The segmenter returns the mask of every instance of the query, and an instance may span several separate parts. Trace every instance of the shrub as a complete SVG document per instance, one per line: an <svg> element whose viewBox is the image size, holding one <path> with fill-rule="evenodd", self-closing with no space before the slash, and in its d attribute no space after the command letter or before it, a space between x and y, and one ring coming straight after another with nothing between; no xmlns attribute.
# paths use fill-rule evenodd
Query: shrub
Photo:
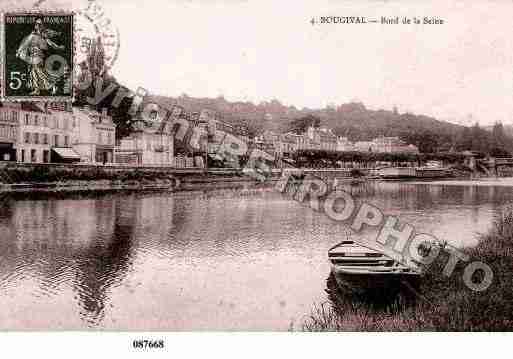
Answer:
<svg viewBox="0 0 513 359"><path fill-rule="evenodd" d="M431 266L422 279L418 293L412 300L405 300L411 292L408 288L393 298L373 297L360 297L344 292L338 288L332 274L328 279L329 302L320 306L316 306L303 323L302 329L308 331L423 331L427 330L446 331L513 331L513 292L511 288L511 279L513 275L513 207L506 207L496 216L492 229L485 235L481 236L477 246L463 250L469 255L469 261L482 261L491 267L494 275L492 284L483 292L475 292L465 286L462 277L464 264L459 264L450 278L441 274L447 260L446 256L439 257Z"/></svg>

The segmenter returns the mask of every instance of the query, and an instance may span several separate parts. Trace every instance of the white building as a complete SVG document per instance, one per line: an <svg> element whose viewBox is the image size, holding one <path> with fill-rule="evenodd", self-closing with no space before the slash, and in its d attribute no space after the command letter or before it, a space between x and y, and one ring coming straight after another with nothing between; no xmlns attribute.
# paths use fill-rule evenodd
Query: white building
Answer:
<svg viewBox="0 0 513 359"><path fill-rule="evenodd" d="M116 127L105 109L100 113L88 107L82 108L73 108L73 114L77 121L78 127L77 139L73 145L73 149L80 155L81 162L92 163L98 163L102 164L114 162L115 141Z"/></svg>
<svg viewBox="0 0 513 359"><path fill-rule="evenodd" d="M355 146L355 144L346 137L338 137L337 142L336 150L340 152L345 152L356 151Z"/></svg>
<svg viewBox="0 0 513 359"><path fill-rule="evenodd" d="M0 160L5 161L12 161L16 160L16 145L19 135L19 123L20 111L16 108L11 108L10 106L0 105Z"/></svg>
<svg viewBox="0 0 513 359"><path fill-rule="evenodd" d="M337 147L337 136L333 133L331 129L325 128L320 128L318 131L320 144L320 148L323 150L328 151L336 151Z"/></svg>
<svg viewBox="0 0 513 359"><path fill-rule="evenodd" d="M73 115L70 103L46 103L42 104L30 103L3 103L0 109L2 124L0 131L4 131L4 143L3 159L14 160L25 163L71 162L80 160L78 156L71 148L78 140L77 121ZM12 126L17 122L16 138L14 142ZM7 156L9 150L11 154Z"/></svg>
<svg viewBox="0 0 513 359"><path fill-rule="evenodd" d="M171 123L166 123L163 127L161 121L149 121L151 122L138 121L138 126L129 136L124 138L120 141L120 145L116 149L116 162L122 164L144 166L172 166L174 153L174 138L171 127Z"/></svg>
<svg viewBox="0 0 513 359"><path fill-rule="evenodd" d="M3 103L0 109L0 160L7 160L25 163L37 163L80 162L97 163L112 162L115 137L115 126L109 116L87 109L72 108L71 104L66 102L52 103L27 103Z"/></svg>
<svg viewBox="0 0 513 359"><path fill-rule="evenodd" d="M371 141L357 141L354 145L356 151L366 152L385 153L419 153L418 149L415 145L411 144L407 144L398 137L389 137L381 136L376 138Z"/></svg>
<svg viewBox="0 0 513 359"><path fill-rule="evenodd" d="M375 145L373 141L358 141L354 143L354 145L355 151L364 152L375 152Z"/></svg>

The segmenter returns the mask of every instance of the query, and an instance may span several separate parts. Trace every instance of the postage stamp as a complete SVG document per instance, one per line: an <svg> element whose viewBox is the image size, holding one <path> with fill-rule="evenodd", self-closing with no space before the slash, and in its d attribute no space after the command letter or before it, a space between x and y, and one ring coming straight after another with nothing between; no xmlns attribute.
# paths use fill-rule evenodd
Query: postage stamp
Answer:
<svg viewBox="0 0 513 359"><path fill-rule="evenodd" d="M2 95L4 100L27 101L71 101L73 97L74 26L74 14L70 12L50 12L7 12L2 15L2 65Z"/></svg>

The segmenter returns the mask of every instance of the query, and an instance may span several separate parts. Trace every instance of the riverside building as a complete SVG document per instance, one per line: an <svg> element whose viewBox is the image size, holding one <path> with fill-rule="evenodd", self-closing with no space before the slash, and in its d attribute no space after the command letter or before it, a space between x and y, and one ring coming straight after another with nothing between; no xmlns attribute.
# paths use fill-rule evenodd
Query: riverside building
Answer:
<svg viewBox="0 0 513 359"><path fill-rule="evenodd" d="M109 164L114 162L115 154L115 149L116 127L107 112L107 109L103 109L101 113L94 110L87 106L83 108L74 108L73 113L74 117L77 121L78 129L77 139L72 147L80 156L82 162L102 164Z"/></svg>
<svg viewBox="0 0 513 359"><path fill-rule="evenodd" d="M122 139L119 145L116 149L116 163L120 164L138 166L173 166L174 148L174 137L172 131L170 122L156 121L144 121L140 120L130 135Z"/></svg>
<svg viewBox="0 0 513 359"><path fill-rule="evenodd" d="M112 162L113 154L109 157L104 155L105 151L101 146L96 146L99 141L91 139L91 134L103 142L103 135L99 136L100 128L105 128L110 135L105 135L106 141L112 138L111 152L114 148L115 128L110 118L106 113L100 114L94 110L72 108L71 104L66 102L46 103L11 103L3 102L0 108L0 161L15 161L21 163L72 163L76 162L97 163Z"/></svg>

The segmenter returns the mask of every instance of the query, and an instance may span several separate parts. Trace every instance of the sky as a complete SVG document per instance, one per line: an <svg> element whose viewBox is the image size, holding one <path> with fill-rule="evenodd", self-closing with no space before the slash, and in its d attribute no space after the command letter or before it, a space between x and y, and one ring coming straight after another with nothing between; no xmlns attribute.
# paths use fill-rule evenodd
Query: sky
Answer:
<svg viewBox="0 0 513 359"><path fill-rule="evenodd" d="M120 32L120 53L112 71L119 81L131 88L143 87L154 94L174 96L215 97L222 95L227 99L257 102L276 99L287 105L316 108L358 100L373 109L391 109L396 105L400 113L406 111L469 125L478 120L483 126L499 121L513 125L513 41L510 16L513 12L513 1L371 1L351 1L319 0L314 1L222 0L97 0L105 9L105 13ZM363 16L369 19L379 19L383 16L394 17L436 17L444 20L444 25L310 24L312 16L319 20L319 16ZM40 7L69 6L75 9L84 7L88 0L43 0ZM7 7L19 1L0 0ZM22 0L29 6L37 1Z"/></svg>

